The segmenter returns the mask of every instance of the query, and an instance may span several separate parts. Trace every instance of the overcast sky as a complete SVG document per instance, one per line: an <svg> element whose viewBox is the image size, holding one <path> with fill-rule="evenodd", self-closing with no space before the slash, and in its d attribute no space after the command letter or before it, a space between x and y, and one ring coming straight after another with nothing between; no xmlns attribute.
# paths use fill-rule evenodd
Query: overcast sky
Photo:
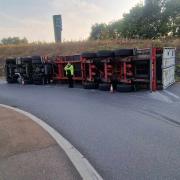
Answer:
<svg viewBox="0 0 180 180"><path fill-rule="evenodd" d="M82 40L88 37L91 30L91 26L96 23L106 22L107 23L114 20L120 19L124 13L126 13L141 0L0 0L0 38L12 36L27 37L29 41L45 41L49 42L54 41L53 26L52 15L57 14L62 14L63 24L63 40Z"/></svg>

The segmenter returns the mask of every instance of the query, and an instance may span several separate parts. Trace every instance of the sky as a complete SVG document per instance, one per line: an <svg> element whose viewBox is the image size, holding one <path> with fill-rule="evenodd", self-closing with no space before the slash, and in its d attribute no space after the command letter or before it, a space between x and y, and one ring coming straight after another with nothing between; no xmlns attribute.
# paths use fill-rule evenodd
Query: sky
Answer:
<svg viewBox="0 0 180 180"><path fill-rule="evenodd" d="M89 37L92 25L103 22L108 23L121 18L124 13L128 13L131 8L141 1L139 0L0 0L0 39L11 36L25 37L31 42L35 41L52 42L54 41L54 37L53 24L52 16L56 14L61 14L63 22L63 30L62 37L63 41L79 40L83 40Z"/></svg>

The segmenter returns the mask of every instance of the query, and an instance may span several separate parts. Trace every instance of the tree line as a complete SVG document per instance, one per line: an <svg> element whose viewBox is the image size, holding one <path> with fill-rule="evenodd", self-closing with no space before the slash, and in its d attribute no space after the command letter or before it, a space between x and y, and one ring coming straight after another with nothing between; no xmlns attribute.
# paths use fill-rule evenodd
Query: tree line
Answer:
<svg viewBox="0 0 180 180"><path fill-rule="evenodd" d="M180 0L146 0L144 5L141 3L138 4L129 11L131 12L124 14L122 19L112 22L108 24L102 23L93 25L91 30L90 37L91 40L115 39L124 38L134 38L151 39L161 37L171 36L180 37Z"/></svg>
<svg viewBox="0 0 180 180"><path fill-rule="evenodd" d="M4 38L0 41L0 45L15 45L24 44L28 44L28 41L26 37L25 39L25 37L21 39L22 38L16 37L7 37L9 38Z"/></svg>

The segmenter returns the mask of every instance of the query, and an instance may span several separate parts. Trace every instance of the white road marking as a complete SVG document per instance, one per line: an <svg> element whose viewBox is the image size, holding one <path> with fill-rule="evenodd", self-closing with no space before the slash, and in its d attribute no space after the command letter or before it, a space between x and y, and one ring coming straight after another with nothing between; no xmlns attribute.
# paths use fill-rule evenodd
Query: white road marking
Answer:
<svg viewBox="0 0 180 180"><path fill-rule="evenodd" d="M173 97L177 99L180 99L180 97L177 95L169 91L165 90L164 91L164 92Z"/></svg>
<svg viewBox="0 0 180 180"><path fill-rule="evenodd" d="M69 158L81 176L83 180L103 180L103 179L89 162L75 147L60 134L54 129L47 124L42 120L29 113L24 111L17 108L11 107L6 105L0 104L0 107L2 107L10 109L22 114L28 117L38 124L50 134L56 141L60 147L64 150L66 154Z"/></svg>
<svg viewBox="0 0 180 180"><path fill-rule="evenodd" d="M168 96L164 95L159 92L152 92L154 93L150 93L150 97L157 100L169 103L172 103L173 102Z"/></svg>

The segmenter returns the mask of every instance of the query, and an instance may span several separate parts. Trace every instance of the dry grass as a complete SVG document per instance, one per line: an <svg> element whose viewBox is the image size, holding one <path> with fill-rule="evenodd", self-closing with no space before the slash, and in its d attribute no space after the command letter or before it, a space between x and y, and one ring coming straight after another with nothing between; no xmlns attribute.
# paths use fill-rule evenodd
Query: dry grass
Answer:
<svg viewBox="0 0 180 180"><path fill-rule="evenodd" d="M67 55L78 54L82 52L83 51L95 51L103 49L107 49L128 48L143 48L155 46L161 47L166 46L170 46L179 47L180 49L180 39L173 39L155 40L156 41L150 40L126 40L122 39L124 40L120 40L92 41L72 42L66 42L61 44L49 43L51 44L46 43L38 44L18 45L4 46L0 46L0 59L2 59L8 56L26 56L36 54L44 56L63 55Z"/></svg>
<svg viewBox="0 0 180 180"><path fill-rule="evenodd" d="M24 45L22 45L0 46L0 64L4 62L3 61L6 57L13 56L15 57L20 56L28 56L35 55L48 56L65 55L69 55L78 54L84 51L95 51L104 49L108 49L129 48L146 48L154 46L159 47L168 46L177 47L180 51L180 39L174 39L152 40L131 40L123 39L121 40L113 40L97 41L93 41L71 42L66 42L61 44L49 43L32 44ZM2 66L3 65L0 65L0 70ZM180 62L180 57L179 58L178 62L179 60ZM180 56L179 52L178 56Z"/></svg>

